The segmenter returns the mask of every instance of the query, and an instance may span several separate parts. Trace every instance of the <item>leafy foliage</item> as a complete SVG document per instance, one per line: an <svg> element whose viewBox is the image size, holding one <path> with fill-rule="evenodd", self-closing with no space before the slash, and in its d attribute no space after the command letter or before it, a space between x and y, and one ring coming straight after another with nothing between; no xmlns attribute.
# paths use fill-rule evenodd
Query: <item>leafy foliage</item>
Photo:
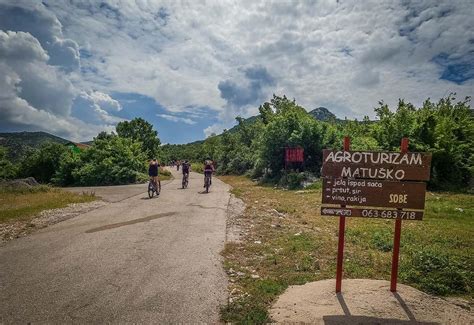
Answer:
<svg viewBox="0 0 474 325"><path fill-rule="evenodd" d="M42 145L39 149L34 151L30 156L24 158L20 165L19 172L19 176L24 177L34 177L38 182L45 183L50 183L54 175L59 168L63 156L69 149L62 144L51 142Z"/></svg>
<svg viewBox="0 0 474 325"><path fill-rule="evenodd" d="M119 122L116 127L116 131L119 136L124 138L128 138L132 140L140 143L143 151L149 159L156 157L159 151L160 141L158 137L158 132L153 129L153 125L141 118L135 118L134 120L128 121Z"/></svg>
<svg viewBox="0 0 474 325"><path fill-rule="evenodd" d="M237 118L237 126L217 136L213 135L204 141L185 145L169 145L163 147L163 155L169 159L186 159L200 163L207 155L218 162L217 172L221 174L247 174L251 176L294 187L293 181L305 179L285 172L284 159L285 146L299 146L303 148L305 162L303 166L291 166L297 172L306 171L318 175L322 164L322 148L342 148L342 138L346 135L351 136L351 150L377 150L398 151L401 139L407 136L410 140L410 150L433 153L430 189L457 190L468 187L473 178L474 168L474 116L468 99L459 102L451 95L436 103L426 100L420 109L400 99L395 111L382 102L374 109L378 119L372 122L367 116L361 121L340 120L329 117L323 121L315 118L322 112L328 114L320 108L307 113L305 109L292 100L274 95L272 99L259 107L259 116L247 119Z"/></svg>
<svg viewBox="0 0 474 325"><path fill-rule="evenodd" d="M0 179L11 179L15 177L17 173L17 169L15 165L14 165L9 161L7 157L8 153L7 149L3 147L0 147Z"/></svg>
<svg viewBox="0 0 474 325"><path fill-rule="evenodd" d="M382 102L374 109L378 120L372 121L366 116L362 121L339 120L323 107L309 112L293 100L274 95L272 99L259 107L259 115L248 119L237 117L238 125L218 135L211 135L206 140L183 145L160 145L158 134L151 124L140 118L119 123L116 129L117 135L102 132L94 140L92 148L76 155L57 145L45 145L24 159L19 169L20 175L37 177L42 182L54 181L59 184L113 184L131 182L141 179L138 175L144 171L143 163L146 158L159 157L162 162L185 159L195 163L201 163L208 158L215 160L219 174L246 174L252 177L293 188L299 187L308 177L300 172L312 173L311 179L319 175L322 162L322 148L338 149L342 147L342 138L346 135L351 136L351 150L377 150L398 151L401 138L409 137L411 150L433 153L430 189L461 190L472 186L474 167L474 116L469 99L456 102L453 94L437 102L425 101L420 109L401 99L394 111ZM302 147L304 151L304 165L284 166L285 147ZM4 165L2 178L12 177L15 168L5 162L5 153L0 153L0 160Z"/></svg>
<svg viewBox="0 0 474 325"><path fill-rule="evenodd" d="M71 153L64 156L55 178L56 182L63 185L71 184L78 185L109 185L134 183L141 179L142 174L146 172L145 164L146 156L142 149L141 143L129 139L114 135L106 136L102 135L94 140L93 145L79 155Z"/></svg>

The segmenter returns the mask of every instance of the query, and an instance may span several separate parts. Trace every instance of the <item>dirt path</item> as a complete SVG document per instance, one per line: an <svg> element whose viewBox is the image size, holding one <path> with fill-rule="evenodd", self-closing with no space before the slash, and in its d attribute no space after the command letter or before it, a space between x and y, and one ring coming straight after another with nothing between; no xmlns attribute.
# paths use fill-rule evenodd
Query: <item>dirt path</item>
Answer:
<svg viewBox="0 0 474 325"><path fill-rule="evenodd" d="M229 199L229 187L215 178L209 194L202 194L202 175L191 173L189 189L180 190L181 176L174 171L176 179L164 186L160 198L148 199L145 192L122 200L111 200L110 204L39 231L30 236L11 241L0 248L0 323L54 322L105 323L177 323L218 322L218 306L225 301L227 281L221 265L220 251L224 245L226 226L226 211ZM127 195L126 188L121 187L119 196Z"/></svg>

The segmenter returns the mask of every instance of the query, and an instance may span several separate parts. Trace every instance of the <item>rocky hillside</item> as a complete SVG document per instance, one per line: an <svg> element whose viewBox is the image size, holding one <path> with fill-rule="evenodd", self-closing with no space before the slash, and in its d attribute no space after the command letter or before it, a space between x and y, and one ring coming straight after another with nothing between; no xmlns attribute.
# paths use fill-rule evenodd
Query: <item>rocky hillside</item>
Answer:
<svg viewBox="0 0 474 325"><path fill-rule="evenodd" d="M307 112L317 120L324 121L333 121L338 120L335 115L326 108L324 107L318 107L309 112Z"/></svg>

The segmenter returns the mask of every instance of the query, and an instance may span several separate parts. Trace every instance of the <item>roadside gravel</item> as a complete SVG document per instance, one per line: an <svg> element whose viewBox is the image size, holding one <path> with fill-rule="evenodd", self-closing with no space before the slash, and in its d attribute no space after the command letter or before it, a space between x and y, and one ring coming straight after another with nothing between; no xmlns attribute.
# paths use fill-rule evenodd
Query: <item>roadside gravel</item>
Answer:
<svg viewBox="0 0 474 325"><path fill-rule="evenodd" d="M27 220L16 220L0 224L0 245L1 245L13 239L25 236L35 231L57 223L63 221L73 218L83 213L85 213L103 206L110 203L98 200L93 202L81 203L73 203L64 208L45 210L40 213L31 219Z"/></svg>

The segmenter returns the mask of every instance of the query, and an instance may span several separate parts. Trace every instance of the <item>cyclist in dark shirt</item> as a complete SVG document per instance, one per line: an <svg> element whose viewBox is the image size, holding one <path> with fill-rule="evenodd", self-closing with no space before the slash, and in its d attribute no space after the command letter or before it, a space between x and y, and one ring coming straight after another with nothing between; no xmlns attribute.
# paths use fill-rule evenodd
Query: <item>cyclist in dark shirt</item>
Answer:
<svg viewBox="0 0 474 325"><path fill-rule="evenodd" d="M212 173L214 172L214 168L212 160L208 159L207 158L204 164L204 185L203 187L207 186L205 184L206 175L207 176L209 176L210 180L210 186L212 183Z"/></svg>
<svg viewBox="0 0 474 325"><path fill-rule="evenodd" d="M190 167L190 165L186 159L182 164L181 166L182 168L182 172L183 176L184 174L188 174L189 177Z"/></svg>
<svg viewBox="0 0 474 325"><path fill-rule="evenodd" d="M151 161L150 162L148 172L150 177L153 182L155 186L156 189L161 188L161 184L159 178L159 165L156 158L155 158Z"/></svg>

